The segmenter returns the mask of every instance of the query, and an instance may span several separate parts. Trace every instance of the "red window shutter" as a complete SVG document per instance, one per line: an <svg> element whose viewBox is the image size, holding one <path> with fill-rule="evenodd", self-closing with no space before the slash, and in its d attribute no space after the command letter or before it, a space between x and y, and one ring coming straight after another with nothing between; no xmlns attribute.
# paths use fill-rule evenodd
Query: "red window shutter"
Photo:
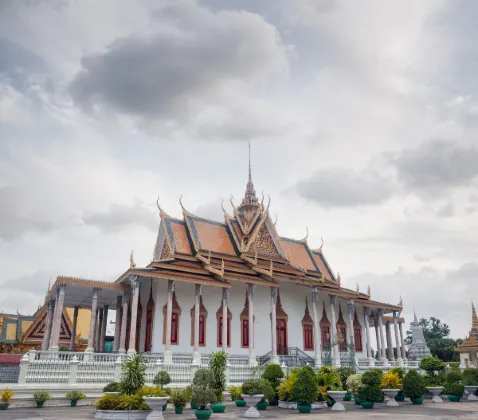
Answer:
<svg viewBox="0 0 478 420"><path fill-rule="evenodd" d="M227 322L227 346L230 347L230 341L231 329L230 331L231 325L231 321L228 317Z"/></svg>
<svg viewBox="0 0 478 420"><path fill-rule="evenodd" d="M242 326L243 330L243 341L242 346L244 347L248 347L249 345L249 335L248 320L244 318Z"/></svg>
<svg viewBox="0 0 478 420"><path fill-rule="evenodd" d="M199 344L201 345L205 345L205 317L204 315L200 315L199 320Z"/></svg>
<svg viewBox="0 0 478 420"><path fill-rule="evenodd" d="M172 314L171 323L171 343L173 344L177 344L178 342L178 317L177 313L173 312Z"/></svg>
<svg viewBox="0 0 478 420"><path fill-rule="evenodd" d="M322 338L322 345L330 344L330 339L331 341L330 334L330 330L328 326L325 326L321 328L322 335L321 340Z"/></svg>
<svg viewBox="0 0 478 420"><path fill-rule="evenodd" d="M218 342L219 346L222 346L222 317L219 317L218 320L218 333L217 331L218 337Z"/></svg>
<svg viewBox="0 0 478 420"><path fill-rule="evenodd" d="M363 350L362 339L361 328L354 328L354 334L355 346L355 350L358 352L362 352Z"/></svg>

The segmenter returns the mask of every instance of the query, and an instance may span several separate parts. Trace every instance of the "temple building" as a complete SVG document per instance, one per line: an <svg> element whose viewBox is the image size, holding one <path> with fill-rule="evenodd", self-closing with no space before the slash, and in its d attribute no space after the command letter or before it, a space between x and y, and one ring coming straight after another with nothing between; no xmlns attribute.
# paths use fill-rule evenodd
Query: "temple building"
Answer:
<svg viewBox="0 0 478 420"><path fill-rule="evenodd" d="M420 324L416 314L414 310L414 320L415 321L411 322L412 342L409 347L409 351L408 356L410 360L419 360L426 356L430 356L431 353L427 345L424 337L423 328Z"/></svg>
<svg viewBox="0 0 478 420"><path fill-rule="evenodd" d="M380 302L372 299L370 286L365 292L342 287L340 275L334 274L324 254L323 245L315 249L309 246L308 238L296 239L280 236L269 213L270 198L267 205L256 196L250 165L244 198L238 206L230 199L232 215L223 208L224 221L214 221L189 213L180 198L183 218L172 217L157 203L160 221L152 262L144 268L137 267L131 252L130 267L113 283L59 276L53 286L42 309L41 328L44 332L41 349L54 351L69 340L69 348L78 349L80 345L88 353L105 352L105 335L109 310L116 310L113 350L119 353L146 352L159 358L166 364L176 363L180 360L198 364L213 351L223 349L236 359L252 367L258 363L296 361L317 365L328 364L336 366L358 364L364 367L398 365L406 362L401 313L403 305ZM87 310L97 315L89 319L88 334L81 325L82 335L78 338L81 310ZM371 343L371 328L375 329L379 353L378 361L372 358ZM395 358L393 347L398 350Z"/></svg>
<svg viewBox="0 0 478 420"><path fill-rule="evenodd" d="M465 338L464 342L458 346L455 350L460 353L460 363L461 367L469 368L470 367L478 368L478 319L475 308L472 302L472 324L471 329L467 338Z"/></svg>

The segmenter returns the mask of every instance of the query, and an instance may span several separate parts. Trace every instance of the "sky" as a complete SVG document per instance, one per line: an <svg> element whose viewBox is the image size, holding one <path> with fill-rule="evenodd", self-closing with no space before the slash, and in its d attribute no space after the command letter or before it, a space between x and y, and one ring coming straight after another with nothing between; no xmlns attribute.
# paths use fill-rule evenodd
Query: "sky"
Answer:
<svg viewBox="0 0 478 420"><path fill-rule="evenodd" d="M478 303L478 140L478 48L478 4L463 1L359 0L261 0L173 0L2 0L0 10L0 312L32 314L42 302L50 279L60 275L112 281L128 268L131 249L139 267L150 263L159 224L156 197L167 213L181 218L180 195L186 208L194 214L222 221L221 200L234 196L236 203L243 197L247 180L248 145L250 141L252 170L256 190L271 196L271 214L277 214L279 235L300 239L309 231L308 245L319 248L323 237L325 256L346 287L365 291L370 284L373 299L396 304L403 296L405 318L411 320L414 306L419 317L434 316L449 324L453 337L464 337L471 326L471 299Z"/></svg>

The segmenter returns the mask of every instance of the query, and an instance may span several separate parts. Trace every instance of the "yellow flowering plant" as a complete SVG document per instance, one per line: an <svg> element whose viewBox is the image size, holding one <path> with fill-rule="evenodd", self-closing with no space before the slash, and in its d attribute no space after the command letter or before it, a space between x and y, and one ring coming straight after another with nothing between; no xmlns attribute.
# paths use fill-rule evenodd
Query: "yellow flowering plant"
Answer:
<svg viewBox="0 0 478 420"><path fill-rule="evenodd" d="M401 389L402 385L402 382L399 375L396 373L388 372L384 374L383 374L380 385L381 389Z"/></svg>
<svg viewBox="0 0 478 420"><path fill-rule="evenodd" d="M5 388L4 390L0 392L1 397L1 401L7 403L11 403L11 401L15 393L12 389L8 388Z"/></svg>

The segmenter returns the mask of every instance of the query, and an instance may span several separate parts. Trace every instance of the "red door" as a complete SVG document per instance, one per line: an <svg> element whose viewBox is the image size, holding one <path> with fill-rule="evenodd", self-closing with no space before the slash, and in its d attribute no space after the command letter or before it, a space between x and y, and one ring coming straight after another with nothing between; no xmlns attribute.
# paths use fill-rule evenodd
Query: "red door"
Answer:
<svg viewBox="0 0 478 420"><path fill-rule="evenodd" d="M284 319L277 319L277 329L276 327L277 335L276 333L277 339L277 352L279 355L283 355L287 354L287 321Z"/></svg>

